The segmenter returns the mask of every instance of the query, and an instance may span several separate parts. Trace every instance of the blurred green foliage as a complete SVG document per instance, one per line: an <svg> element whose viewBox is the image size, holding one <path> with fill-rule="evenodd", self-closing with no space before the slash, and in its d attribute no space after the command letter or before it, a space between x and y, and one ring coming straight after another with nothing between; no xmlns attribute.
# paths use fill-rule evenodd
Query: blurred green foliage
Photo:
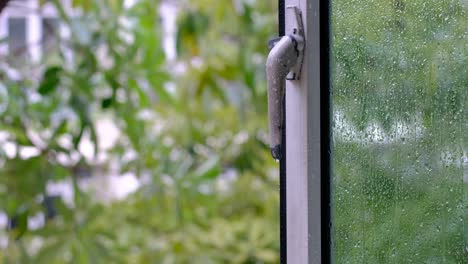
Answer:
<svg viewBox="0 0 468 264"><path fill-rule="evenodd" d="M86 11L80 17L70 17L58 1L53 1L60 12L62 21L71 31L71 38L55 37L60 49L47 53L37 65L22 64L20 80L11 79L6 73L1 75L2 83L8 87L9 107L1 116L0 130L8 132L7 141L20 149L27 146L36 147L39 153L31 158L1 154L3 167L0 171L0 206L14 223L14 228L0 233L9 237L8 247L0 253L1 263L277 263L279 246L277 222L278 206L276 173L266 145L265 90L263 63L267 38L274 30L275 4L268 4L230 3L214 1L180 2L178 12L177 61L166 61L162 46L162 30L157 1L141 0L130 8L124 8L121 1L73 1L76 6ZM144 185L126 199L103 205L95 200L95 194L83 191L79 186L84 174L109 174L112 159L119 161L121 175L130 172L146 179ZM49 199L45 207L47 182L71 179L74 187L73 207L59 199ZM96 126L103 118L112 119L120 132L120 137L112 149L101 149ZM46 219L44 228L28 229L27 218L42 213L49 216L50 206L56 211L54 216ZM87 158L80 153L80 144L87 138L94 144L94 158ZM96 157L104 152L108 158L104 163ZM245 35L245 29L259 36L254 39ZM136 158L126 159L129 152L136 153ZM257 56L257 62L252 64L252 56ZM72 143L64 145L64 137ZM72 51L72 59L66 52Z"/></svg>
<svg viewBox="0 0 468 264"><path fill-rule="evenodd" d="M47 53L38 64L23 63L18 66L20 79L0 72L1 83L8 88L8 107L0 117L0 131L7 132L5 140L19 151L13 156L0 152L0 207L15 226L0 233L9 238L8 248L0 253L1 263L279 263L277 167L270 156L265 138L267 125L264 66L267 39L275 35L276 5L275 1L178 1L177 60L166 60L161 43L163 35L157 1L141 0L128 9L118 0L73 0L74 6L84 9L83 16L72 17L54 0L63 22L71 32L71 37L55 36L59 49ZM466 108L468 84L466 43L467 7L463 1L432 1L370 0L366 1L333 1L332 47L333 105L336 116L341 113L363 136L358 140L334 139L334 249L336 263L462 263L466 258L467 183L462 183L463 166L457 165L467 146L468 114ZM105 174L111 171L112 161L119 161L119 174L134 173L146 183L126 199L104 204L95 200L95 194L83 191L79 186L84 174ZM46 183L67 179L73 183L73 206L47 196ZM104 118L111 119L121 132L116 144L109 149L101 146L96 125ZM368 142L373 135L365 130L375 122L393 139L392 143ZM394 129L397 122L423 128L424 133L406 137ZM45 225L38 229L29 228L27 219L40 212L47 217ZM79 150L86 138L93 143L94 158L87 158ZM23 147L33 147L39 151L36 156L24 158L19 153ZM447 163L440 160L440 154L450 152ZM342 135L341 127L335 125L335 134ZM106 154L104 162L97 157Z"/></svg>

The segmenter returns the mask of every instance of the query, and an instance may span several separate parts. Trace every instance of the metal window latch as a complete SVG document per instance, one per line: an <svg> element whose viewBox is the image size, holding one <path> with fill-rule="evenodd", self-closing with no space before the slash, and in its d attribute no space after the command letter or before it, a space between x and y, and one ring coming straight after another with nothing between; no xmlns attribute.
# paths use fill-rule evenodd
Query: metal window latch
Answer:
<svg viewBox="0 0 468 264"><path fill-rule="evenodd" d="M295 81L300 79L305 46L304 31L300 9L296 6L287 6L285 12L286 35L269 41L269 46L271 49L266 62L266 69L268 100L269 126L269 131L270 147L273 158L277 160L281 159L281 147L282 123L283 118L282 107L285 84L285 80Z"/></svg>

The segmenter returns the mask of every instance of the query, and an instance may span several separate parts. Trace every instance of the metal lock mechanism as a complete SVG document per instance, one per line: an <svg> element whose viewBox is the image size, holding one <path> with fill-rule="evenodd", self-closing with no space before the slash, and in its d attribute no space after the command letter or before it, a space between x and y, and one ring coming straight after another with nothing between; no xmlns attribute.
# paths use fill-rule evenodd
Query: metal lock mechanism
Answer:
<svg viewBox="0 0 468 264"><path fill-rule="evenodd" d="M267 87L268 95L269 130L270 148L272 156L276 160L281 159L281 142L283 114L282 108L285 85L285 80L295 81L300 79L305 47L304 31L300 9L296 6L286 6L285 13L286 35L282 37L274 39L268 43L271 49L267 59L266 66Z"/></svg>

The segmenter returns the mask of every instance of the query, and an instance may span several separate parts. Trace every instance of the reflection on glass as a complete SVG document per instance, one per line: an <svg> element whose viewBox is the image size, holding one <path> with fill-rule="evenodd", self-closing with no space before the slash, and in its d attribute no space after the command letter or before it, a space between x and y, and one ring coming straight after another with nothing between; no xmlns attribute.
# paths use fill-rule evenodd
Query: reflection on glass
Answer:
<svg viewBox="0 0 468 264"><path fill-rule="evenodd" d="M468 231L466 223L468 219L468 109L468 50L467 46L468 1L386 0L346 1L335 0L332 4L332 83L334 122L333 176L334 258L336 263L464 263L468 255Z"/></svg>

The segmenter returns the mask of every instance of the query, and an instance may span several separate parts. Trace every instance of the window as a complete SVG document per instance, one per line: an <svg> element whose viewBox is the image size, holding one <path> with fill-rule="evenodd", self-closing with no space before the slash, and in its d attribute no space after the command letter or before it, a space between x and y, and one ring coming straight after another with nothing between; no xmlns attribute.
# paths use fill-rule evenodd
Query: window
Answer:
<svg viewBox="0 0 468 264"><path fill-rule="evenodd" d="M306 28L306 56L303 67L304 75L299 81L286 80L286 156L285 160L286 202L286 231L287 263L465 263L467 254L467 192L468 114L466 28L468 6L462 1L405 1L401 0L331 1L285 1L285 5L296 5L302 10Z"/></svg>
<svg viewBox="0 0 468 264"><path fill-rule="evenodd" d="M26 18L8 18L8 30L9 34L8 39L8 47L9 53L14 56L18 56L22 55L27 51L26 36Z"/></svg>
<svg viewBox="0 0 468 264"><path fill-rule="evenodd" d="M42 18L42 39L41 43L43 52L46 53L49 51L57 50L58 46L58 39L60 36L60 22L58 18L56 17L46 17Z"/></svg>
<svg viewBox="0 0 468 264"><path fill-rule="evenodd" d="M334 119L333 172L333 194L334 258L337 263L462 263L467 257L466 219L467 211L466 189L468 185L463 181L464 167L467 151L467 93L466 6L459 1L354 1L332 0L332 100Z"/></svg>
<svg viewBox="0 0 468 264"><path fill-rule="evenodd" d="M68 30L64 24L60 22L58 13L50 3L46 3L40 6L38 0L27 0L23 1L13 1L5 8L0 16L0 38L8 38L7 45L0 44L0 54L7 56L14 56L15 63L18 63L18 55L22 55L24 59L28 59L34 61L38 61L45 52L50 52L59 48L58 43L59 38L66 38ZM62 1L64 5L65 10L71 14L75 14L77 12L70 8L70 1ZM71 57L69 49L64 56Z"/></svg>

